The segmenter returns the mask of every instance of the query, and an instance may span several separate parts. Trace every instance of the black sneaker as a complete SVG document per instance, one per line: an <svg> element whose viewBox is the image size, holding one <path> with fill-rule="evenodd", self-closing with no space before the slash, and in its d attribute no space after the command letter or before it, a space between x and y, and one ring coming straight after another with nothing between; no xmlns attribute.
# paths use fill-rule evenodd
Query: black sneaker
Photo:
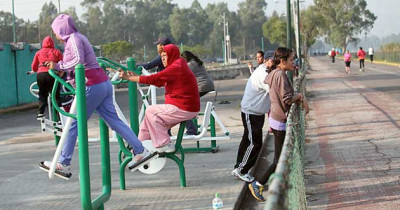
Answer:
<svg viewBox="0 0 400 210"><path fill-rule="evenodd" d="M261 202L264 201L265 201L265 199L262 195L262 194L264 187L262 186L258 186L256 183L256 181L251 182L253 183L248 184L249 190L250 188L251 193L256 200Z"/></svg>

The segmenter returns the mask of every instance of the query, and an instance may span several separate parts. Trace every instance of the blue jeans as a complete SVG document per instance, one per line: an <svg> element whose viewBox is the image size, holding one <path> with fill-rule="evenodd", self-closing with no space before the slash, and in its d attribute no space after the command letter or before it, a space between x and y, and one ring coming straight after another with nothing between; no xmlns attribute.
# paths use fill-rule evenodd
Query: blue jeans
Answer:
<svg viewBox="0 0 400 210"><path fill-rule="evenodd" d="M109 79L102 83L86 87L87 119L89 119L95 110L99 115L111 129L117 132L121 137L127 141L129 145L133 148L135 154L139 154L143 152L144 148L142 144L137 137L133 132L118 116L116 112L115 107L113 103L113 94L112 85ZM70 130L68 134L67 140L64 146L60 157L59 162L68 165L70 165L75 146L78 133L77 130L77 122L78 121L74 120L71 126Z"/></svg>

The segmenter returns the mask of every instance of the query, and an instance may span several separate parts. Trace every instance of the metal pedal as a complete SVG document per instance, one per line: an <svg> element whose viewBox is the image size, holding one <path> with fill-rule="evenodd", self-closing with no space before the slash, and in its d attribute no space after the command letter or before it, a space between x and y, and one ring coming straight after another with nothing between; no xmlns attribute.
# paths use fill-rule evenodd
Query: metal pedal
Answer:
<svg viewBox="0 0 400 210"><path fill-rule="evenodd" d="M67 180L71 179L72 173L69 172L67 173L62 172L56 169L54 174L60 178ZM41 163L40 161L39 168L44 171L49 172L50 169L46 166L45 167L43 160Z"/></svg>
<svg viewBox="0 0 400 210"><path fill-rule="evenodd" d="M133 165L128 167L128 169L132 172L133 172L140 168L140 167L145 165L151 161L159 157L159 154L156 152L153 153L147 157L141 160Z"/></svg>

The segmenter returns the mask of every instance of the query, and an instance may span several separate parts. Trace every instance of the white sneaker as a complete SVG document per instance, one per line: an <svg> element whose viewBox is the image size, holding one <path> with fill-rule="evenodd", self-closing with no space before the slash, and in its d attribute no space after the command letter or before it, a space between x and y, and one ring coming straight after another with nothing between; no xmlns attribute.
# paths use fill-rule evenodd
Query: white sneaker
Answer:
<svg viewBox="0 0 400 210"><path fill-rule="evenodd" d="M56 169L56 170L64 172L69 172L71 168L71 166L70 165L66 165L59 162L57 162ZM43 164L44 165L49 168L50 168L50 166L52 162L53 161L44 161Z"/></svg>
<svg viewBox="0 0 400 210"><path fill-rule="evenodd" d="M247 182L251 182L255 179L254 178L252 175L248 174L249 173L243 175L243 174L240 173L236 167L231 173L231 175L235 176L235 177L239 178L244 181Z"/></svg>
<svg viewBox="0 0 400 210"><path fill-rule="evenodd" d="M171 142L163 146L164 147L155 148L155 152L156 151L160 153L170 153L175 151L175 146L172 140Z"/></svg>

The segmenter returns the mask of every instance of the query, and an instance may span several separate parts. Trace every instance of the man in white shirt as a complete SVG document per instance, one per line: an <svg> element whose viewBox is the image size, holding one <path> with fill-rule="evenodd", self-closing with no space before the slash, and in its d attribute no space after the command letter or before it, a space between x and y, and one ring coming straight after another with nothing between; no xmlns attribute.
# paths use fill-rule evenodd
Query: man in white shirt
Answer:
<svg viewBox="0 0 400 210"><path fill-rule="evenodd" d="M368 48L368 53L370 57L370 62L373 63L373 60L374 50L371 45L369 49Z"/></svg>

